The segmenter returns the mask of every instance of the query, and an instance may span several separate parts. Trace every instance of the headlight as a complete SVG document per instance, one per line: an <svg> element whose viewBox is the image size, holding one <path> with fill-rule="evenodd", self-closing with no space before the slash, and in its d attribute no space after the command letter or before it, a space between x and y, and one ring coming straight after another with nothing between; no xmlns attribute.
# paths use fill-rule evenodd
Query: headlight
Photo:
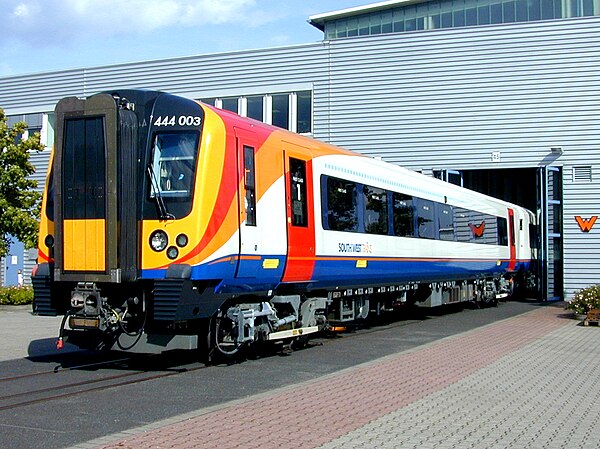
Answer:
<svg viewBox="0 0 600 449"><path fill-rule="evenodd" d="M150 237L150 245L153 250L158 252L163 251L167 247L168 243L168 236L164 231L158 230L152 233Z"/></svg>
<svg viewBox="0 0 600 449"><path fill-rule="evenodd" d="M186 246L188 242L188 238L187 235L183 234L179 234L176 239L176 242L178 246L182 248Z"/></svg>
<svg viewBox="0 0 600 449"><path fill-rule="evenodd" d="M167 257L170 259L175 259L178 257L179 253L178 249L174 246L172 246L168 248L167 253Z"/></svg>

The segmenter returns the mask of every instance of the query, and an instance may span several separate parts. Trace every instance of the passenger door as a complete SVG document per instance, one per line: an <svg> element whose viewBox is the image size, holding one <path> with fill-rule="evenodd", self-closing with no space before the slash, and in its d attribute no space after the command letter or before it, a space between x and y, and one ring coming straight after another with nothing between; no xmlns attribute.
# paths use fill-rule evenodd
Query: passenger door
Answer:
<svg viewBox="0 0 600 449"><path fill-rule="evenodd" d="M310 150L287 142L283 142L285 177L287 237L288 242L286 264L283 277L283 282L298 282L309 281L312 277L315 261L314 195L313 182L312 157Z"/></svg>
<svg viewBox="0 0 600 449"><path fill-rule="evenodd" d="M257 187L258 181L256 165L256 157L257 142L256 135L249 131L235 127L234 129L236 141L239 188L239 201L238 205L239 211L239 253L236 273L236 277L252 278L257 276L261 263L261 253L260 236L258 226L256 210L257 204Z"/></svg>

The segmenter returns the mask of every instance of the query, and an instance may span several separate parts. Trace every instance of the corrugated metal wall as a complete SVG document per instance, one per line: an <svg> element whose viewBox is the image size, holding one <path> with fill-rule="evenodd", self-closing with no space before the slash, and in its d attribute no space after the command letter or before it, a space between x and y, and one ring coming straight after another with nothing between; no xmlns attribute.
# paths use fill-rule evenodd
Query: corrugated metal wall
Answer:
<svg viewBox="0 0 600 449"><path fill-rule="evenodd" d="M573 216L600 215L599 165L600 159L600 17L534 23L439 30L333 40L329 43L330 85L314 100L322 116L315 118L315 137L408 167L429 173L431 169L495 169L556 164L564 167L564 254L565 288L568 295L575 289L600 281L600 222L590 233L582 233ZM573 183L572 169L574 165L593 166L592 181ZM550 152L553 146L562 146L563 155ZM494 152L501 162L491 162Z"/></svg>
<svg viewBox="0 0 600 449"><path fill-rule="evenodd" d="M132 87L155 88L196 98L273 92L314 87L314 133L315 137L428 173L433 169L495 169L555 164L563 166L564 183L564 247L566 292L600 281L600 222L590 233L582 233L573 216L600 215L599 186L600 141L598 135L600 102L600 17L587 18L358 37L297 46L134 63L0 79L0 104L11 114L51 111L58 99L67 95L87 95L103 90ZM573 181L573 166L592 167L592 179ZM550 147L561 146L564 154L551 153ZM45 170L48 161L40 160L41 170ZM492 162L493 154L500 162Z"/></svg>

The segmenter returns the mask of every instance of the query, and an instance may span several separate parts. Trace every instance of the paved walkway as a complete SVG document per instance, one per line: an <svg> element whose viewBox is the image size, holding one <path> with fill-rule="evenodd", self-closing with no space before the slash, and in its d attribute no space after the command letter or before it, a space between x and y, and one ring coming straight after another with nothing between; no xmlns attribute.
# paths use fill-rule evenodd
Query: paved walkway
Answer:
<svg viewBox="0 0 600 449"><path fill-rule="evenodd" d="M32 305L26 305L17 306L0 305L0 340L1 344L0 361L10 360L27 357L38 357L56 353L56 341L62 317L40 317L31 315ZM78 350L73 345L66 345L64 352ZM22 331L27 328L26 334Z"/></svg>
<svg viewBox="0 0 600 449"><path fill-rule="evenodd" d="M205 409L82 445L77 448L129 449L246 448L322 448L327 449L348 448L598 448L600 440L600 328L579 326L558 307L542 307L531 312L312 381L209 409Z"/></svg>

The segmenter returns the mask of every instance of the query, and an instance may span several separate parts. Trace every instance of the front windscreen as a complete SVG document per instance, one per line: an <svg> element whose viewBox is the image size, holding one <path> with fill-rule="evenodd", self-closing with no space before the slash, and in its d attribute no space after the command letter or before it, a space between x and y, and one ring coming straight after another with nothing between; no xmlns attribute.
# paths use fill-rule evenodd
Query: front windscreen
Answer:
<svg viewBox="0 0 600 449"><path fill-rule="evenodd" d="M152 154L151 165L154 178L150 192L150 198L160 196L166 200L170 198L191 199L194 185L194 177L198 147L199 134L196 130L192 132L162 132L155 135L152 147Z"/></svg>

